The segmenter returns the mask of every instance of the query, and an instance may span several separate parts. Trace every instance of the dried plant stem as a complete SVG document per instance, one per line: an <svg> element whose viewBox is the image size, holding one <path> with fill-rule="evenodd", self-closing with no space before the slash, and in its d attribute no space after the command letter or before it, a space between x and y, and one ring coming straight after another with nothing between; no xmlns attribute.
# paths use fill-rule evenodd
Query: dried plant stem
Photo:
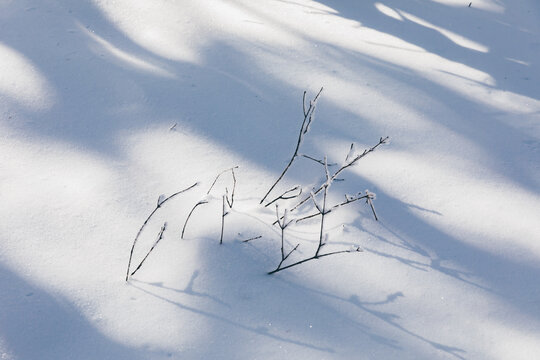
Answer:
<svg viewBox="0 0 540 360"><path fill-rule="evenodd" d="M217 175L207 192L208 196L220 177L224 174L230 171L232 176L233 181L233 185L230 197L229 198L229 193L227 188L225 189L226 193L224 196L229 208L232 208L234 203L234 198L236 186L237 182L234 170L238 168L238 166L234 166L234 167L224 170ZM181 236L183 240L186 227L188 222L196 208L201 205L209 203L209 201L205 199L201 200L193 206L186 219L183 226Z"/></svg>
<svg viewBox="0 0 540 360"><path fill-rule="evenodd" d="M220 242L220 246L223 242L224 226L224 222L225 216L229 213L227 212L226 211L226 197L224 194L222 197L222 210L221 229Z"/></svg>
<svg viewBox="0 0 540 360"><path fill-rule="evenodd" d="M207 195L209 195L214 186L218 180L221 176L222 175L227 172L230 171L232 172L234 182L236 185L236 180L234 174L234 169L238 168L238 166L237 166L224 170L217 175L211 186L207 192Z"/></svg>
<svg viewBox="0 0 540 360"><path fill-rule="evenodd" d="M326 209L328 190L334 178L329 174L327 159L325 156L323 164L325 168L326 182L322 185L323 193L323 199L322 206L318 204L315 198L313 191L310 195L315 207L321 216L321 221L318 246L314 255L310 257L282 267L283 261L287 258L290 253L284 259L283 240L283 224L286 220L286 216L287 212L280 218L276 210L277 222L282 230L282 247L281 252L282 256L282 260L276 269L267 274L272 274L304 263L313 260L332 255L353 252L352 250L345 250L330 252L331 253L319 254L325 244L324 223L325 215L332 211ZM347 199L346 204L357 200ZM361 251L359 247L355 251ZM298 246L293 249L294 252Z"/></svg>
<svg viewBox="0 0 540 360"><path fill-rule="evenodd" d="M304 117L298 138L294 153L285 168L277 179L264 196L260 201L260 204L262 204L275 187L284 176L291 166L298 155L298 152L304 136L308 131L310 127L315 109L317 101L323 89L322 86L321 88L315 97L310 103L309 107L306 111L306 106L305 99L306 93L304 90L303 101L303 111Z"/></svg>
<svg viewBox="0 0 540 360"><path fill-rule="evenodd" d="M260 236L257 236L244 240L241 241L245 243L262 238L262 235L258 235Z"/></svg>
<svg viewBox="0 0 540 360"><path fill-rule="evenodd" d="M304 154L301 155L301 156L318 163L322 165L324 165L324 164L323 160L317 159L308 155ZM333 164L326 164L329 166L333 166L338 165L335 163L331 163Z"/></svg>
<svg viewBox="0 0 540 360"><path fill-rule="evenodd" d="M161 240L163 237L164 232L166 229L167 223L165 222L161 228L161 229L156 240L153 245L148 252L141 262L137 267L131 274L132 277L138 270L139 270L150 254L157 245Z"/></svg>
<svg viewBox="0 0 540 360"><path fill-rule="evenodd" d="M273 203L279 200L286 200L295 198L301 195L302 191L302 188L298 185L286 191L265 205L265 207L267 207ZM289 195L290 193L297 191L299 192L297 194Z"/></svg>
<svg viewBox="0 0 540 360"><path fill-rule="evenodd" d="M346 197L346 201L343 202L335 205L326 211L327 214L340 207L354 202L362 199L366 199L371 195L364 195L360 196L358 195L355 197L350 198ZM322 213L318 212L313 214L300 218L296 220L296 223L321 215L321 214Z"/></svg>
<svg viewBox="0 0 540 360"><path fill-rule="evenodd" d="M342 253L346 253L359 252L362 250L358 249L354 251L348 250L344 250L327 253L319 255L304 259L294 263L281 267L277 268L274 270L267 273L270 275L289 268L296 266L309 261L322 258L327 256L334 255Z"/></svg>
<svg viewBox="0 0 540 360"><path fill-rule="evenodd" d="M353 165L361 159L367 155L372 152L387 141L389 137L388 136L384 138L381 137L378 143L372 147L363 151L365 152L356 156L351 160L348 161L337 170L331 177L331 181L334 181L342 171ZM311 198L308 196L301 201L291 209L292 212L301 206ZM315 196L322 191L325 185L326 184L322 184L317 190L313 192Z"/></svg>
<svg viewBox="0 0 540 360"><path fill-rule="evenodd" d="M374 216L375 220L378 221L378 218L372 201L372 197L368 196L366 201L370 206Z"/></svg>
<svg viewBox="0 0 540 360"><path fill-rule="evenodd" d="M315 257L317 257L321 249L325 244L323 241L324 237L324 222L325 216L328 212L326 210L326 203L328 190L328 186L324 186L323 197L323 204L321 210L320 208L321 219L319 241L318 247L315 254Z"/></svg>
<svg viewBox="0 0 540 360"><path fill-rule="evenodd" d="M189 190L198 185L198 183L194 183L194 184L187 188L173 194L168 197L157 203L156 207L150 214L144 222L137 234L134 240L131 248L130 255L127 268L125 281L128 281L130 268L131 263L135 246L143 230L149 221L159 208L163 207L163 204L176 196Z"/></svg>
<svg viewBox="0 0 540 360"><path fill-rule="evenodd" d="M275 272L279 270L284 261L295 251L296 251L299 245L298 243L291 251L286 254L285 255L284 242L284 236L285 230L287 227L292 221L292 220L287 222L287 210L285 210L283 217L283 221L280 221L279 210L278 211L278 206L276 203L276 215L279 227L280 227L281 231L281 260L277 267L273 272L269 273L270 274Z"/></svg>
<svg viewBox="0 0 540 360"><path fill-rule="evenodd" d="M209 203L208 202L207 200L202 200L197 203L196 203L189 213L186 219L182 229L181 238L182 240L184 237L184 235L187 224L192 214L198 206L205 204Z"/></svg>
<svg viewBox="0 0 540 360"><path fill-rule="evenodd" d="M233 184L230 200L228 194L228 190L226 187L226 200L230 208L232 208L234 203L234 199L236 184L237 183L235 174L234 169L239 167L237 166L230 169L230 170L232 174Z"/></svg>

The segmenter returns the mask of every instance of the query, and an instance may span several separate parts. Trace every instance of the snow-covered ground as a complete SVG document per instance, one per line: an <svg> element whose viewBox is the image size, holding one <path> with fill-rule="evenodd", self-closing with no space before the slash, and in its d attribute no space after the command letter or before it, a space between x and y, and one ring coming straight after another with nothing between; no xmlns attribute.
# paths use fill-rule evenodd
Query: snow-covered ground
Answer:
<svg viewBox="0 0 540 360"><path fill-rule="evenodd" d="M540 4L534 0L457 0L410 0L350 1L329 0L223 1L119 0L0 0L0 359L540 359ZM323 257L268 276L280 261L280 232L272 209L258 204L294 151L302 116L302 93L311 99L324 86L313 123L300 152L341 163L353 141L359 150L370 147L387 134L393 141L365 157L330 188L329 202L368 189L376 193L377 223L364 203L350 204L327 216L328 251L360 246L364 252ZM188 212L205 194L218 172L238 165L234 208L225 219L224 243L220 246L221 194L232 185L226 174L217 182L212 201L194 212L182 241L179 235ZM153 209L160 194L170 195L197 182L201 184L163 205L144 228L134 253L135 264L147 253L164 221L169 222L164 237L128 284L124 280L131 245L142 223ZM321 225L314 219L286 229L286 249L302 244L287 262L314 255ZM321 165L298 158L272 195L276 196L294 184L313 185L324 176ZM241 240L261 235L259 239L244 244Z"/></svg>

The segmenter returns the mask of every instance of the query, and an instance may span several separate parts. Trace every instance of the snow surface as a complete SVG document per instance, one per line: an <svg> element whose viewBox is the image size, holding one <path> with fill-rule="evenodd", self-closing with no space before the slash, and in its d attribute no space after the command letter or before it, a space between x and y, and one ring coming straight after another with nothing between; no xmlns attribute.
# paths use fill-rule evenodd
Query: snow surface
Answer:
<svg viewBox="0 0 540 360"><path fill-rule="evenodd" d="M249 1L96 0L85 2L62 0L0 0L0 359L540 359L540 3L531 0L459 0L311 1L307 0ZM269 276L280 260L280 230L271 226L276 210L257 203L279 175L293 151L301 121L303 90L311 97L324 85L313 124L300 152L341 164L353 141L360 152L388 134L393 141L363 159L330 188L329 201L335 203L366 188L377 194L375 205L380 222L373 221L370 208L358 201L327 216L328 251L360 246L363 252L324 257ZM222 192L232 185L226 175L219 180L211 202L196 209L181 241L180 232L188 211L201 199L218 173L238 164L235 207L226 218L224 244L219 246ZM124 279L131 243L161 193L168 196L197 182L201 185L161 206L142 233L133 258L142 260L165 220L169 229L139 271L127 284ZM314 219L286 230L287 248L303 243L290 259L312 256L318 241L319 222ZM296 184L313 185L325 175L319 164L299 158L273 193L274 197Z"/></svg>

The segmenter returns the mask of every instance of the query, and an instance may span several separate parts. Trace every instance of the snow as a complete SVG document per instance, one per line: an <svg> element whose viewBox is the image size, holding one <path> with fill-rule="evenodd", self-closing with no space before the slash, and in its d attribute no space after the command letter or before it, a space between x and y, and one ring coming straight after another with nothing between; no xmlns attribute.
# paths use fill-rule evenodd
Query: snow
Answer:
<svg viewBox="0 0 540 360"><path fill-rule="evenodd" d="M0 359L540 359L540 75L540 7L535 0L472 0L462 0L374 1L305 0L261 2L242 0L190 1L73 1L0 0ZM328 208L366 187L376 194L377 223L364 200L348 204L325 216L325 251L354 250L350 253L313 260L269 276L280 260L281 230L275 225L275 205L266 208L258 203L280 174L294 150L302 120L302 93L311 100L323 85L314 120L299 152L335 164L374 145L387 134L393 139L342 173L328 192ZM324 182L324 167L300 156L268 198L272 199L298 183L304 186L303 197ZM286 250L299 245L286 264L313 256L319 240L320 216L285 228ZM164 222L168 224L162 239L128 283L124 282L130 248L139 229L156 204L160 205L138 239L132 266L137 266L152 246ZM233 189L229 175L220 178L210 196L205 195L217 174L236 165L235 203L224 220L224 243L220 246L222 194ZM183 239L179 238L187 214L200 199L210 201L194 210ZM312 202L288 215L289 220L314 213ZM198 182L198 186L164 203L165 198ZM292 199L278 202L280 213L297 203Z"/></svg>

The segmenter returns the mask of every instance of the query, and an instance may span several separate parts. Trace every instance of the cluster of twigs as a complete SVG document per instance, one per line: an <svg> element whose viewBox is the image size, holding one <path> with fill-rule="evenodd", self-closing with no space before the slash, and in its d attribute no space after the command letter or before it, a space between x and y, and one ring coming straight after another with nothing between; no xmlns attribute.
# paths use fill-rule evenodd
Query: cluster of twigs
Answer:
<svg viewBox="0 0 540 360"><path fill-rule="evenodd" d="M306 103L306 92L304 92L302 101L303 109L303 119L294 151L285 168L260 201L262 205L274 190L298 157L302 157L313 161L323 166L325 179L318 187L314 187L311 191L293 206L280 213L278 204L284 201L299 198L303 193L303 187L298 185L286 190L265 204L265 208L275 203L276 213L276 220L272 225L279 225L281 236L281 258L276 268L267 274L272 274L304 263L313 260L332 255L362 251L360 247L355 247L351 249L324 252L323 247L327 244L328 236L325 230L325 219L329 214L342 207L364 199L369 206L375 219L378 220L373 202L375 195L367 190L351 196L345 194L345 201L332 205L328 205L328 196L329 190L334 181L343 181L339 176L344 170L355 165L358 161L374 151L380 146L388 142L388 137L381 137L376 144L360 153L356 152L354 142L350 147L349 152L342 164L333 172L329 168L338 164L329 164L326 155L322 160L305 154L300 154L300 148L306 135L310 130L314 117L317 102L323 89L322 87L312 100ZM300 244L296 244L290 251L285 250L285 231L289 226L320 216L319 238L317 246L312 256L291 261L291 255L299 248ZM188 222L197 208L219 197L210 195L220 177L227 173L231 173L232 186L230 192L228 186L220 196L222 204L221 219L221 229L219 243L223 244L225 224L225 218L233 208L237 181L235 171L239 167L237 166L224 170L217 175L204 197L197 202L190 210L182 227L181 236L183 240ZM136 235L131 248L125 280L134 275L142 266L150 254L162 239L168 223L163 224L153 245L136 268L130 273L134 249L143 230L155 213L169 200L195 187L199 183L195 184L168 197L160 196L156 206L144 222ZM289 219L290 214L306 204L310 199L314 209L314 213L294 219ZM257 236L242 241L246 243L263 236Z"/></svg>
<svg viewBox="0 0 540 360"><path fill-rule="evenodd" d="M130 253L125 279L127 282L130 275L130 268L132 260L135 247L138 240L143 230L147 224L153 216L166 202L179 195L193 188L199 184L195 183L187 188L183 190L177 192L165 198L163 195L159 196L156 206L144 222L137 234L133 242ZM133 275L142 265L150 253L157 244L161 239L166 228L166 223L165 223L159 233L158 239L142 261L136 269L131 275Z"/></svg>
<svg viewBox="0 0 540 360"><path fill-rule="evenodd" d="M234 198L236 187L237 182L235 172L234 170L238 168L237 166L231 168L224 170L217 175L207 192L205 198L202 199L195 204L189 213L184 223L181 234L181 237L183 240L187 224L196 208L202 205L209 203L210 195L215 185L220 177L224 174L230 172L232 179L232 189L230 195L227 186L225 189L225 194L222 195L222 207L221 226L220 245L223 241L224 225L224 217L230 213L227 210L226 206L228 206L229 210L233 208L234 202Z"/></svg>
<svg viewBox="0 0 540 360"><path fill-rule="evenodd" d="M226 186L225 192L222 196L222 208L221 225L220 244L223 243L225 217L233 207L235 198L236 185L237 181L234 169L239 168L236 166L225 170L217 175L207 192L205 197L197 202L190 211L186 219L182 228L181 237L183 239L187 224L192 215L197 207L209 203L211 198L210 194L220 177L227 172L231 172L232 182L232 187L231 192ZM126 281L138 271L159 242L163 239L163 235L167 227L167 223L165 222L161 229L155 242L134 271L130 273L132 259L135 248L139 238L143 230L153 216L165 203L178 195L184 193L199 184L196 183L185 189L175 193L167 197L160 195L157 202L156 206L144 222L137 234L134 240L131 248L125 280Z"/></svg>
<svg viewBox="0 0 540 360"><path fill-rule="evenodd" d="M315 259L337 254L362 251L359 246L352 250L345 250L322 253L322 249L326 244L327 235L325 231L325 217L333 211L343 206L348 205L359 200L365 200L372 210L375 220L379 221L373 203L375 195L367 190L363 193L359 193L353 196L345 195L345 201L331 206L328 205L328 191L333 182L340 180L339 175L346 169L354 165L368 154L376 150L379 146L388 142L388 137L381 137L378 143L360 153L356 153L354 142L350 147L349 152L341 166L331 173L328 167L335 164L328 164L327 157L321 160L305 154L300 154L299 150L304 138L311 126L317 101L322 91L322 87L306 109L306 91L303 96L303 111L304 117L293 155L279 177L272 185L260 202L262 204L288 171L297 157L301 156L324 166L325 180L318 188L314 189L300 201L280 216L276 209L276 220L272 225L279 225L281 232L281 259L277 267L268 274L272 274ZM284 248L284 238L285 230L293 221L296 223L320 216L319 240L314 255L285 265L284 264L289 257L300 246L297 245L285 255ZM312 214L293 220L287 220L287 214L293 212L308 202L311 199L316 212ZM281 200L287 200L302 196L302 188L297 185L283 193L265 205L266 206ZM322 201L316 198L322 191Z"/></svg>

